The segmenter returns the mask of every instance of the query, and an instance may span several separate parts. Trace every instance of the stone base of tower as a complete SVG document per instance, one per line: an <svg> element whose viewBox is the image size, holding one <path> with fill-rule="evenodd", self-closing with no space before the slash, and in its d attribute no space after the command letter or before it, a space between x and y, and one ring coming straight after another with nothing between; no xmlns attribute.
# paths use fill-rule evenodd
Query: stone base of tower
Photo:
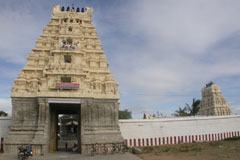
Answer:
<svg viewBox="0 0 240 160"><path fill-rule="evenodd" d="M106 132L107 131L103 132L94 132L87 134L86 133L84 137L83 135L82 148L82 154L90 154L92 149L92 145L105 145L111 148L113 144L118 144L123 143L124 140L123 139L120 132L118 131L110 131Z"/></svg>
<svg viewBox="0 0 240 160"><path fill-rule="evenodd" d="M38 123L38 112L39 110L37 98L12 98L12 119L11 128L8 134L8 136L5 142L5 153L14 154L18 153L18 147L22 145L32 145L32 146L34 153L40 152L35 149L38 148L44 145L37 143L34 144L33 140L36 135Z"/></svg>
<svg viewBox="0 0 240 160"><path fill-rule="evenodd" d="M118 112L119 108L118 99L113 99L75 98L12 98L13 113L12 125L5 143L5 152L8 154L18 154L18 147L22 145L32 145L33 153L37 155L55 151L58 149L57 143L58 141L56 129L59 124L58 119L58 114L76 114L79 116L78 125L78 138L77 143L82 154L88 154L90 150L89 146L92 144L106 144L110 145L123 142L118 123Z"/></svg>

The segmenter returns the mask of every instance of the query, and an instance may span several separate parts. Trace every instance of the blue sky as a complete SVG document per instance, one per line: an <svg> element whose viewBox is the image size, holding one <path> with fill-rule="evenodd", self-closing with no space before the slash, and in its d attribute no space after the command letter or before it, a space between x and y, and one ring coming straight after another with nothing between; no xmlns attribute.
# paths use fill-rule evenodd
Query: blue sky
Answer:
<svg viewBox="0 0 240 160"><path fill-rule="evenodd" d="M18 74L26 63L26 58L34 47L36 39L42 34L43 29L49 22L51 18L52 7L58 4L66 6L71 5L83 7L88 6L94 8L93 23L96 28L109 62L110 68L119 84L121 99L120 109L128 109L132 111L134 118L141 118L144 113L155 113L157 110L165 115L171 115L178 107L182 107L187 103L191 104L193 98L201 99L201 90L208 81L214 81L221 86L222 92L234 114L240 114L240 67L239 63L240 57L240 23L239 19L240 5L240 0L180 0L123 0L119 1L105 0L43 0L39 1L33 0L9 0L0 2L0 72L1 76L0 81L0 110L4 110L11 114L11 102L10 97L11 87Z"/></svg>

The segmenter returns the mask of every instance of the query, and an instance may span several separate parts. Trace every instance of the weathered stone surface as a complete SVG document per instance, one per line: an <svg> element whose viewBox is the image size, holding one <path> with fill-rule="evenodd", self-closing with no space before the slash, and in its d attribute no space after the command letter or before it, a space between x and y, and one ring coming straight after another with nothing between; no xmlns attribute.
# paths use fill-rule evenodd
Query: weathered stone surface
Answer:
<svg viewBox="0 0 240 160"><path fill-rule="evenodd" d="M202 90L202 99L200 105L200 109L198 115L214 115L218 116L231 115L232 113L232 112L227 103L227 102L221 93L220 87L214 83L210 82L212 83L207 84Z"/></svg>
<svg viewBox="0 0 240 160"><path fill-rule="evenodd" d="M80 115L79 122L80 126L78 132L79 133L78 140L79 146L84 154L89 151L85 149L89 144L98 143L119 143L123 141L120 132L118 122L119 98L118 83L116 83L113 76L108 68L108 62L102 48L101 43L97 35L96 30L92 24L92 18L93 8L85 8L85 12L78 12L73 9L69 11L61 11L59 6L54 6L52 14L52 18L49 24L45 27L42 35L37 39L35 47L29 55L27 59L27 65L22 69L14 83L11 94L12 100L12 126L5 144L6 152L11 153L16 153L17 146L21 144L32 144L34 152L37 154L45 153L56 150L56 118L59 113L65 111L73 112Z"/></svg>

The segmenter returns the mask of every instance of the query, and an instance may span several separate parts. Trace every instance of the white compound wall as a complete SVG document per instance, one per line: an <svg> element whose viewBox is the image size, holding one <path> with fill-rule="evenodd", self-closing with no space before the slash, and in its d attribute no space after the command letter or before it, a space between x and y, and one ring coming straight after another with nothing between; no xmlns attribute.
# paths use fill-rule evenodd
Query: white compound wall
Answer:
<svg viewBox="0 0 240 160"><path fill-rule="evenodd" d="M11 118L9 117L0 117L0 141L2 137L5 139L6 139L8 132L10 128L11 122Z"/></svg>
<svg viewBox="0 0 240 160"><path fill-rule="evenodd" d="M151 146L167 144L187 143L191 143L194 141L216 141L224 139L231 137L239 136L240 128L240 118L239 114L234 116L223 116L201 117L192 117L170 118L165 118L154 120L119 120L120 129L122 133L123 138L125 139L125 143L129 146Z"/></svg>
<svg viewBox="0 0 240 160"><path fill-rule="evenodd" d="M231 137L240 136L240 118L239 114L234 116L224 116L202 117L192 117L170 118L165 118L154 120L119 120L120 129L123 137L127 146L153 146L167 144L190 143L194 142L203 141L216 141L224 139ZM0 138L3 137L6 139L11 123L11 119L8 117L0 117Z"/></svg>

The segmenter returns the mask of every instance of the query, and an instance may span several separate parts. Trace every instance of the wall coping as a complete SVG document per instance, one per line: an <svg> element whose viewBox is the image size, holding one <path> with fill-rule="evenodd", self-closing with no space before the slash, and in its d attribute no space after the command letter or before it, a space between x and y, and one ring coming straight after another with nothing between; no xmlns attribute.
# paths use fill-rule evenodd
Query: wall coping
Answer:
<svg viewBox="0 0 240 160"><path fill-rule="evenodd" d="M173 117L167 118L153 119L149 120L149 119L130 120L119 120L119 123L152 123L157 122L155 123L160 122L170 122L185 121L189 121L206 120L210 120L225 119L240 118L240 115L229 115L227 116L199 116L183 117Z"/></svg>

